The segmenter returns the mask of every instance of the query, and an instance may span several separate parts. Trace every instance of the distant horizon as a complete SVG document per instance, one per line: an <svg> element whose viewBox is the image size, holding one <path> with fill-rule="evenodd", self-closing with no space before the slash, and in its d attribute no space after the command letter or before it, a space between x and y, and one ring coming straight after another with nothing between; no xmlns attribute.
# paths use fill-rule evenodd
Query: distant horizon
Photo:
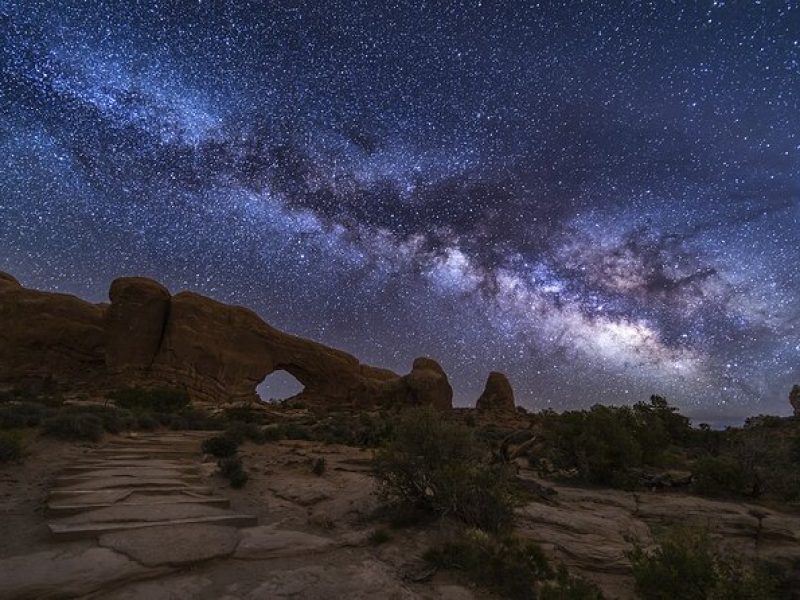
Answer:
<svg viewBox="0 0 800 600"><path fill-rule="evenodd" d="M800 21L797 7L782 3L727 3L565 7L503 3L426 4L204 3L32 2L0 5L4 133L0 174L0 267L34 288L60 290L103 302L112 278L135 273L252 309L281 329L349 352L364 362L407 373L415 356L436 357L451 378L457 404L474 402L492 370L507 373L520 402L562 410L600 403L628 404L661 394L686 413L720 423L762 413L786 414L788 390L800 380L800 85Z"/></svg>

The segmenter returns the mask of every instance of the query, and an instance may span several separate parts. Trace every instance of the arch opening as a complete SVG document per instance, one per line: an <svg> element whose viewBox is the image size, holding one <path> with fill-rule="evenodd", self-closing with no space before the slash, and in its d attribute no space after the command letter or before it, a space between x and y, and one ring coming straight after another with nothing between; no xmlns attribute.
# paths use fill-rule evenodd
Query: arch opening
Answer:
<svg viewBox="0 0 800 600"><path fill-rule="evenodd" d="M280 369L274 371L266 376L262 382L256 387L256 391L261 401L265 403L272 403L284 401L300 394L305 390L305 387L300 381L287 371Z"/></svg>

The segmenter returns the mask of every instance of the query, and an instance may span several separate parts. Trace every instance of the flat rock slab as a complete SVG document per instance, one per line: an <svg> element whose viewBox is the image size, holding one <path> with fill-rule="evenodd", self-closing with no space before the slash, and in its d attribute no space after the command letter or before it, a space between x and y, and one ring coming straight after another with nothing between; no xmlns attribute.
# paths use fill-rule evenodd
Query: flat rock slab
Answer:
<svg viewBox="0 0 800 600"><path fill-rule="evenodd" d="M257 518L251 515L226 512L222 515L190 517L189 518L158 521L99 522L70 524L52 523L48 525L52 535L56 540L70 540L94 538L107 533L153 527L158 527L198 523L236 527L248 527L257 524Z"/></svg>
<svg viewBox="0 0 800 600"><path fill-rule="evenodd" d="M72 490L95 490L121 488L144 487L177 487L181 484L187 485L196 484L201 480L197 477L190 477L182 476L181 478L163 477L159 478L131 477L108 477L104 478L64 482L56 484L55 489L67 491Z"/></svg>
<svg viewBox="0 0 800 600"><path fill-rule="evenodd" d="M149 487L148 486L138 487L99 489L62 489L52 490L49 494L50 500L58 500L78 497L82 497L88 494L96 494L101 492L116 493L127 495L134 492L139 493L157 493L161 494L170 493L180 493L209 494L212 492L211 488L204 486L190 485L174 483L171 487L162 485Z"/></svg>
<svg viewBox="0 0 800 600"><path fill-rule="evenodd" d="M228 556L233 552L239 542L239 531L235 528L216 525L196 524L187 524L148 528L104 534L99 539L99 545L122 553L147 566L174 565L193 563L218 557Z"/></svg>
<svg viewBox="0 0 800 600"><path fill-rule="evenodd" d="M76 482L88 479L97 479L113 477L132 477L155 478L186 478L197 477L196 473L190 471L175 469L156 468L143 466L137 467L118 467L110 466L105 468L100 468L62 476L56 479L56 483L65 483Z"/></svg>
<svg viewBox="0 0 800 600"><path fill-rule="evenodd" d="M327 549L334 545L334 540L297 531L278 529L276 525L265 525L267 526L252 527L240 530L241 539L234 555L236 558L249 559L258 559L273 558L310 553Z"/></svg>
<svg viewBox="0 0 800 600"><path fill-rule="evenodd" d="M88 549L73 551L54 550L13 557L0 560L0 599L21 598L42 599L76 597L94 592L129 581L157 576L169 572L167 567L152 568L146 567L121 554L106 548L93 547Z"/></svg>
<svg viewBox="0 0 800 600"><path fill-rule="evenodd" d="M83 513L52 522L61 525L72 524L81 524L105 522L152 521L176 520L202 516L224 516L227 511L217 508L194 503L186 504L172 504L153 507L146 505L126 505L116 504L109 507Z"/></svg>
<svg viewBox="0 0 800 600"><path fill-rule="evenodd" d="M87 511L102 509L117 505L128 506L152 506L156 507L171 504L198 504L226 508L231 504L228 498L213 496L161 495L147 495L131 494L129 497L112 502L91 502L78 498L84 501L63 501L55 503L48 503L47 508L49 514L56 516L65 516Z"/></svg>

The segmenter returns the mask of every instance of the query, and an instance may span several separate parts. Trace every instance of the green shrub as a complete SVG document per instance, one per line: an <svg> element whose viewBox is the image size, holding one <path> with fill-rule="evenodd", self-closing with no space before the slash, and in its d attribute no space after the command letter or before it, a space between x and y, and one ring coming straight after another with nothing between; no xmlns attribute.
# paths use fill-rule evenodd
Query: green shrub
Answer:
<svg viewBox="0 0 800 600"><path fill-rule="evenodd" d="M312 440L313 438L311 431L302 425L292 422L282 425L283 435L284 438L290 440Z"/></svg>
<svg viewBox="0 0 800 600"><path fill-rule="evenodd" d="M220 471L221 475L229 480L231 487L240 488L244 486L248 480L248 476L244 470L241 459L237 456L230 456L223 459L219 462Z"/></svg>
<svg viewBox="0 0 800 600"><path fill-rule="evenodd" d="M225 435L216 436L206 439L202 444L202 449L204 453L210 454L218 458L223 458L230 457L236 454L238 446L237 441Z"/></svg>
<svg viewBox="0 0 800 600"><path fill-rule="evenodd" d="M78 440L99 441L102 437L104 430L103 420L99 416L90 413L72 412L62 412L43 421L43 430L45 434L62 439L71 440Z"/></svg>
<svg viewBox="0 0 800 600"><path fill-rule="evenodd" d="M324 457L317 457L312 460L311 467L312 473L318 476L322 476L325 472L326 468L326 461Z"/></svg>
<svg viewBox="0 0 800 600"><path fill-rule="evenodd" d="M135 387L117 390L109 394L109 398L113 400L117 406L131 410L170 413L179 413L188 407L190 403L188 393L184 390L158 389L144 389Z"/></svg>
<svg viewBox="0 0 800 600"><path fill-rule="evenodd" d="M0 431L0 463L19 459L22 454L22 439L20 433L15 431Z"/></svg>
<svg viewBox="0 0 800 600"><path fill-rule="evenodd" d="M34 427L39 425L42 421L55 413L54 409L41 404L30 402L14 402L3 405L0 409L0 429L13 429L25 427Z"/></svg>
<svg viewBox="0 0 800 600"><path fill-rule="evenodd" d="M558 568L555 580L547 582L541 587L539 594L539 600L602 600L603 596L597 586L581 578L570 575L565 567L562 565Z"/></svg>
<svg viewBox="0 0 800 600"><path fill-rule="evenodd" d="M233 422L237 422L260 425L265 424L267 417L263 410L250 406L236 406L228 408L224 412L224 418L228 421Z"/></svg>
<svg viewBox="0 0 800 600"><path fill-rule="evenodd" d="M699 494L714 496L739 495L747 493L751 483L741 464L731 457L725 456L718 457L707 457L697 460L692 468L693 477L692 490Z"/></svg>
<svg viewBox="0 0 800 600"><path fill-rule="evenodd" d="M707 534L702 531L680 528L669 531L664 537L656 550L649 554L637 548L630 556L637 590L643 600L670 600L677 598L692 600L768 600L777 598L778 582L770 571L759 565L746 565L733 558L720 555L712 545Z"/></svg>
<svg viewBox="0 0 800 600"><path fill-rule="evenodd" d="M225 435L237 441L238 444L248 440L258 443L264 443L266 440L264 434L264 429L255 423L233 422L227 429Z"/></svg>
<svg viewBox="0 0 800 600"><path fill-rule="evenodd" d="M513 510L510 473L506 468L488 464L488 450L475 439L470 430L463 425L445 420L438 411L428 407L410 409L400 416L395 426L393 438L376 454L375 471L381 496L384 500L424 510L442 516L452 516L470 525L494 532L509 528Z"/></svg>
<svg viewBox="0 0 800 600"><path fill-rule="evenodd" d="M278 425L268 425L262 429L262 437L265 442L270 441L278 441L284 438L284 431L282 427Z"/></svg>
<svg viewBox="0 0 800 600"><path fill-rule="evenodd" d="M504 598L525 600L537 598L537 586L539 582L550 578L553 574L540 547L532 542L509 537L498 539L479 530L471 530L459 538L428 550L423 558L439 568L459 570L476 585L492 590Z"/></svg>

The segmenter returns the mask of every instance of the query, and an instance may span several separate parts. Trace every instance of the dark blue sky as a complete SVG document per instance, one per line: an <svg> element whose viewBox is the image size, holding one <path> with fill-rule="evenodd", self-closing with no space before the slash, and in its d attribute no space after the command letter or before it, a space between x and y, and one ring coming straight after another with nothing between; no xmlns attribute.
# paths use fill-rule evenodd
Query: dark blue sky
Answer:
<svg viewBox="0 0 800 600"><path fill-rule="evenodd" d="M800 12L797 2L755 2L384 3L370 2L0 2L2 35L0 217L0 266L29 286L66 291L101 301L112 278L125 274L152 275L175 291L186 288L253 308L275 326L349 350L365 361L407 372L414 355L431 354L450 372L459 404L473 403L489 370L506 371L525 406L560 408L641 400L653 393L665 394L695 418L721 422L760 412L786 412L788 387L800 379Z"/></svg>

